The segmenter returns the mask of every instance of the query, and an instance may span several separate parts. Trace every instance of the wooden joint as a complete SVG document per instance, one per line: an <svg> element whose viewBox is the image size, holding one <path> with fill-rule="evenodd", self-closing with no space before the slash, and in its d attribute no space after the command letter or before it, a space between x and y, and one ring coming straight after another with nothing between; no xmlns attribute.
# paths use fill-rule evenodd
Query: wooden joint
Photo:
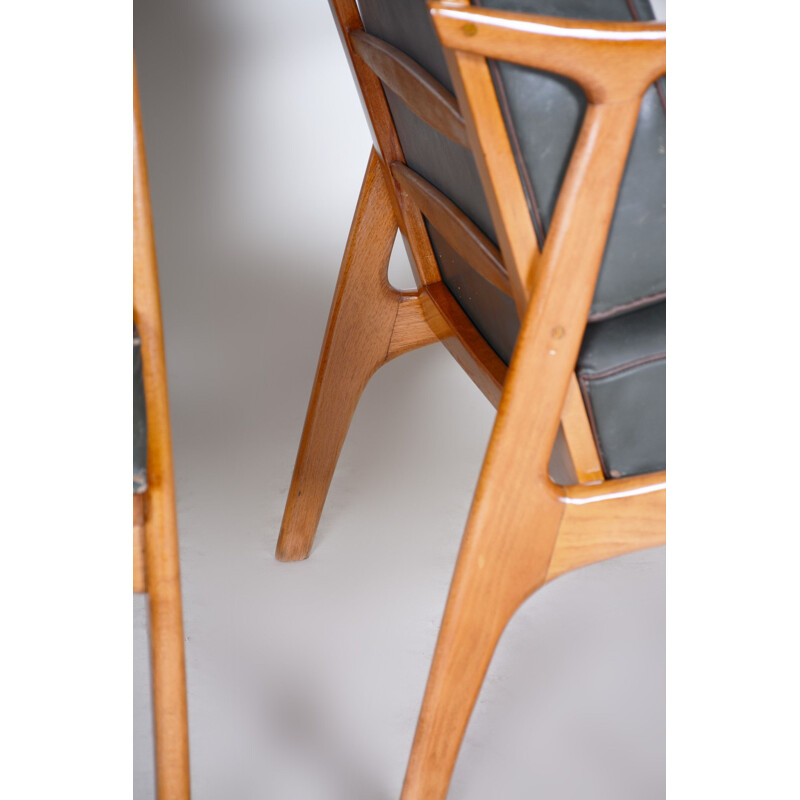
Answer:
<svg viewBox="0 0 800 800"><path fill-rule="evenodd" d="M423 301L423 297L428 293L423 289L417 292L398 292L398 302L397 311L385 362L405 353L445 339L453 335L453 331L447 321L432 303Z"/></svg>
<svg viewBox="0 0 800 800"><path fill-rule="evenodd" d="M663 545L666 540L666 472L606 481L598 485L566 487L558 490L564 511L546 579L551 580L566 572L606 559L643 549Z"/></svg>
<svg viewBox="0 0 800 800"><path fill-rule="evenodd" d="M387 42L360 30L354 30L348 35L353 48L382 83L401 98L414 113L435 129L455 142L469 148L464 120L460 112L454 95L449 91L413 59Z"/></svg>

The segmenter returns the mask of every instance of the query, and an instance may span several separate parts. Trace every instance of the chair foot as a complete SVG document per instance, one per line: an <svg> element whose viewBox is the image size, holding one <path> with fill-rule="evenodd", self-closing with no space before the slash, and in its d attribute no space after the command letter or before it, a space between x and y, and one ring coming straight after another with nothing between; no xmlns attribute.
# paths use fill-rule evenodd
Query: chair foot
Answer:
<svg viewBox="0 0 800 800"><path fill-rule="evenodd" d="M276 550L277 560L294 561L308 557L340 452L359 398L369 379L383 363L401 353L438 340L439 336L425 321L422 315L419 293L398 292L388 283L387 270L397 228L391 197L379 158L372 150L346 247L328 322Z"/></svg>
<svg viewBox="0 0 800 800"><path fill-rule="evenodd" d="M534 390L525 392L521 386L538 375L526 362L536 351L518 346L509 372L456 565L411 752L401 800L444 800L466 727L499 638L518 606L544 583L564 512L560 489L549 481L547 465L559 425L560 399L548 404L529 402ZM520 335L524 342L531 325L530 319Z"/></svg>
<svg viewBox="0 0 800 800"><path fill-rule="evenodd" d="M467 725L499 638L508 622L521 603L544 583L552 540L558 532L560 512L552 498L543 494L530 505L538 510L538 523L527 530L521 526L508 527L499 519L494 519L479 506L495 506L495 516L500 516L498 501L484 498L473 506L450 590L407 769L401 800L444 800Z"/></svg>

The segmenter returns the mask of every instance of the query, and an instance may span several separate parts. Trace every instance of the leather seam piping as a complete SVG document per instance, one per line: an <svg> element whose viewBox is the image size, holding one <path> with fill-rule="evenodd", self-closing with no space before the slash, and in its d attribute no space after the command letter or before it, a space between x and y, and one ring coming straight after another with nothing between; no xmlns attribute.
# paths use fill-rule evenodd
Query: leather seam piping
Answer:
<svg viewBox="0 0 800 800"><path fill-rule="evenodd" d="M589 382L613 376L622 372L634 369L637 367L656 362L666 360L666 352L645 356L605 370L591 374L579 368L578 377L581 382Z"/></svg>
<svg viewBox="0 0 800 800"><path fill-rule="evenodd" d="M615 306L605 311L590 314L587 321L590 323L602 321L637 309L643 307L662 301L666 300L666 290L660 292L642 297L632 301Z"/></svg>
<svg viewBox="0 0 800 800"><path fill-rule="evenodd" d="M591 381L614 375L626 370L665 359L667 354L662 353L656 355L644 357L590 376L579 371L576 373L588 419L597 451L605 477L610 478L614 477L608 467L607 459L603 450L598 431L595 417L589 394L589 385Z"/></svg>

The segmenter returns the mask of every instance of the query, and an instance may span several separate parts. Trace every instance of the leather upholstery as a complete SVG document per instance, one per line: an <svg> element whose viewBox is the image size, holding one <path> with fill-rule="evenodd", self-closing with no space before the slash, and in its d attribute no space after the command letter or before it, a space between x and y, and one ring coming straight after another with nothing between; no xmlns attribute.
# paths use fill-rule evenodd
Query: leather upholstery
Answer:
<svg viewBox="0 0 800 800"><path fill-rule="evenodd" d="M578 360L577 373L597 445L607 475L614 477L638 474L665 469L665 457L666 301L655 304L588 325Z"/></svg>
<svg viewBox="0 0 800 800"><path fill-rule="evenodd" d="M490 284L473 270L465 260L451 247L443 236L430 223L426 224L440 269L443 280L466 313L471 316L478 303L482 313L474 316L476 327L495 351L505 362L509 363L519 330L520 325L513 300ZM482 328L480 321L486 318L489 313L493 324Z"/></svg>
<svg viewBox="0 0 800 800"><path fill-rule="evenodd" d="M660 299L665 293L665 113L657 88L652 86L642 100L638 124L621 185L616 210L592 307L592 316L597 317ZM541 244L546 236L569 159L577 137L586 106L585 98L580 87L565 78L508 63L496 62L493 66L499 99L512 135L511 142L516 152L533 218ZM629 21L633 18L627 0L482 0L476 5L572 18ZM648 3L640 0L636 16L640 19L654 19Z"/></svg>
<svg viewBox="0 0 800 800"><path fill-rule="evenodd" d="M665 173L665 90L663 81L646 92L621 186L577 370L607 476L634 474L664 467ZM540 244L544 243L558 194L587 103L580 88L565 78L498 61L490 65ZM459 207L496 244L497 238L472 153L428 126L388 89L387 97L407 163ZM428 230L445 284L484 337L506 363L510 361L519 325L514 303L473 271L428 222ZM452 92L452 83L424 0L358 0L366 31L403 50ZM654 19L648 0L558 0L474 0L475 5L571 18L617 20Z"/></svg>
<svg viewBox="0 0 800 800"><path fill-rule="evenodd" d="M367 32L384 40L406 53L452 92L453 86L440 44L429 15L425 0L357 0L363 23Z"/></svg>
<svg viewBox="0 0 800 800"><path fill-rule="evenodd" d="M146 414L141 349L141 340L134 325L133 334L133 494L144 493L147 488L147 435Z"/></svg>
<svg viewBox="0 0 800 800"><path fill-rule="evenodd" d="M413 113L399 97L387 89L386 94L408 166L447 196L459 208L497 245L497 240L487 201L483 192L476 164L471 151L456 143L430 126Z"/></svg>

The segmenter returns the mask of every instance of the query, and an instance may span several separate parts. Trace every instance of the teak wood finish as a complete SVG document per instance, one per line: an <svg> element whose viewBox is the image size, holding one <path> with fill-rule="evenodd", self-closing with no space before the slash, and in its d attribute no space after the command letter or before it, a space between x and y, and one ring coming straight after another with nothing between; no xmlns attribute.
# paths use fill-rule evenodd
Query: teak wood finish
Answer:
<svg viewBox="0 0 800 800"><path fill-rule="evenodd" d="M416 111L422 119L457 143L468 147L466 128L455 98L447 89L405 54L382 40L361 31L355 31L349 36L356 51L383 83L396 93L408 106Z"/></svg>
<svg viewBox="0 0 800 800"><path fill-rule="evenodd" d="M187 710L184 649L174 482L164 350L157 268L136 71L134 63L133 102L134 116L133 171L133 317L140 336L147 421L147 464L148 486L146 495L134 495L134 590L148 593L149 607L156 775L159 800L189 800L190 791Z"/></svg>
<svg viewBox="0 0 800 800"><path fill-rule="evenodd" d="M466 2L429 3L434 24L444 47L458 102L405 55L365 33L354 0L330 0L373 133L374 144L341 269L279 539L276 557L289 561L308 556L340 448L359 396L372 373L391 357L440 339L498 409L457 561L404 782L402 800L443 800L468 720L499 637L518 606L546 582L572 569L665 542L666 473L605 480L574 372L642 94L665 70L665 26L654 23L580 22L471 8ZM583 87L589 102L543 249L539 248L486 58L506 60L568 76ZM468 143L476 159L500 245L499 252L454 205L406 165L381 85L382 79L430 124L455 140L453 119L463 119ZM422 220L423 213L486 280L513 297L523 324L507 370L465 315L441 279ZM400 227L419 286L416 293L398 293L387 284L386 268L396 228ZM555 484L548 469L557 441L566 440L575 480Z"/></svg>
<svg viewBox="0 0 800 800"><path fill-rule="evenodd" d="M147 593L146 569L145 523L146 515L144 496L140 494L133 494L133 593Z"/></svg>

